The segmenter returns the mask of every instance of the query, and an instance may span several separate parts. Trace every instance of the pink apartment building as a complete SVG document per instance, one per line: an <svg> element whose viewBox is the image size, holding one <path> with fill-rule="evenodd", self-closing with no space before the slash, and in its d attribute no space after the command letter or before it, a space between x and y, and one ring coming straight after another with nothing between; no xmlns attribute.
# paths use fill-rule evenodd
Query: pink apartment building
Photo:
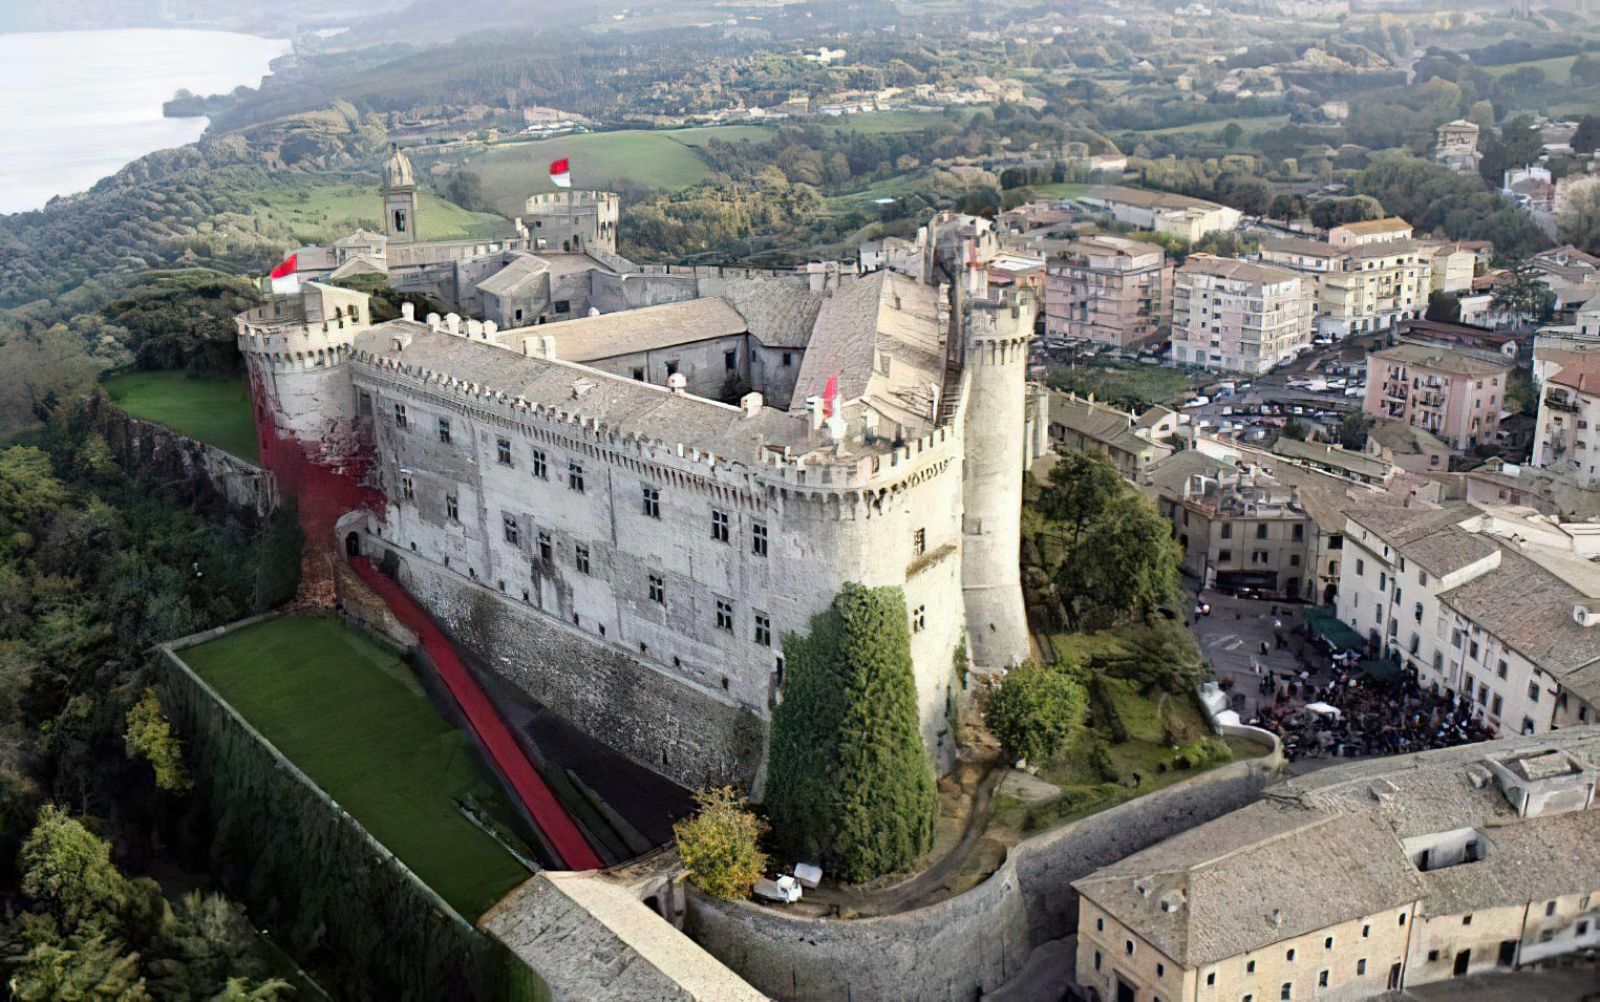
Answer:
<svg viewBox="0 0 1600 1002"><path fill-rule="evenodd" d="M1404 343L1396 347L1372 353L1367 360L1368 371L1364 411L1373 417L1401 421L1430 432L1461 453L1496 440L1511 363L1422 344Z"/></svg>

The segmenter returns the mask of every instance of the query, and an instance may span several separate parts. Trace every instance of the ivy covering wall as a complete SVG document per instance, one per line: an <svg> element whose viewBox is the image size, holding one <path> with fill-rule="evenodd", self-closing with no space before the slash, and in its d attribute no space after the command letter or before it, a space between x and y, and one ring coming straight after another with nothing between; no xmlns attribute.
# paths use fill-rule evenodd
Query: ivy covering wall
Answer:
<svg viewBox="0 0 1600 1002"><path fill-rule="evenodd" d="M778 844L796 860L819 862L842 881L861 882L912 867L932 846L937 792L932 765L920 736L907 611L902 590L847 584L826 611L813 618L809 636L788 635L783 642L788 673L782 702L773 713L766 803Z"/></svg>

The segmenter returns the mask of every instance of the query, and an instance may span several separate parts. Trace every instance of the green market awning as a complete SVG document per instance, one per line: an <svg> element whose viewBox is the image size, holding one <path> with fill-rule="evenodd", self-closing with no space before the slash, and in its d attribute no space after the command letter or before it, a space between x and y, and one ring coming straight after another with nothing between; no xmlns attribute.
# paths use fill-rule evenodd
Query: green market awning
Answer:
<svg viewBox="0 0 1600 1002"><path fill-rule="evenodd" d="M1349 650L1365 650L1367 643L1360 633L1337 617L1335 610L1329 607L1308 607L1304 612L1303 617L1313 634L1325 640L1336 649Z"/></svg>

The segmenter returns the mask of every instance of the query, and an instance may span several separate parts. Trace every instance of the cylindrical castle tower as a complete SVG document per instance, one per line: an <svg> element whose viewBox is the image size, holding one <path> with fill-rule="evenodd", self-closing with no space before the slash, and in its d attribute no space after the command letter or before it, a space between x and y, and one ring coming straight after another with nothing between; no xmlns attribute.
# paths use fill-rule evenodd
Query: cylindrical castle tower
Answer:
<svg viewBox="0 0 1600 1002"><path fill-rule="evenodd" d="M962 581L970 658L979 669L1006 667L1029 657L1030 646L1020 575L1020 540L1023 474L1028 450L1026 429L1027 393L1026 372L1037 307L1031 294L1013 294L1002 297L968 300L963 307L965 389L963 423L964 444Z"/></svg>

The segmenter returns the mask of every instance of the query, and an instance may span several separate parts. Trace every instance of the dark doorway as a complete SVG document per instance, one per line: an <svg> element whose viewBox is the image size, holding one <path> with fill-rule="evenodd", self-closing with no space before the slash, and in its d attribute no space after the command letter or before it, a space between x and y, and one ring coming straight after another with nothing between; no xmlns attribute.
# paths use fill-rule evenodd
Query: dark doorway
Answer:
<svg viewBox="0 0 1600 1002"><path fill-rule="evenodd" d="M1397 990L1400 986L1401 970L1401 963L1393 963L1390 968L1387 981L1387 989L1391 991Z"/></svg>
<svg viewBox="0 0 1600 1002"><path fill-rule="evenodd" d="M352 531L347 534L345 542L348 556L355 557L361 555L361 551L360 538L358 532Z"/></svg>
<svg viewBox="0 0 1600 1002"><path fill-rule="evenodd" d="M1497 959L1497 965L1501 967L1513 967L1515 964L1518 942L1514 940L1507 940L1500 943Z"/></svg>
<svg viewBox="0 0 1600 1002"><path fill-rule="evenodd" d="M1467 973L1470 961L1471 949L1459 951L1456 955L1453 967L1453 976L1463 976Z"/></svg>
<svg viewBox="0 0 1600 1002"><path fill-rule="evenodd" d="M1116 1002L1136 1002L1137 998L1137 990L1136 986L1130 984L1117 977L1116 980Z"/></svg>

